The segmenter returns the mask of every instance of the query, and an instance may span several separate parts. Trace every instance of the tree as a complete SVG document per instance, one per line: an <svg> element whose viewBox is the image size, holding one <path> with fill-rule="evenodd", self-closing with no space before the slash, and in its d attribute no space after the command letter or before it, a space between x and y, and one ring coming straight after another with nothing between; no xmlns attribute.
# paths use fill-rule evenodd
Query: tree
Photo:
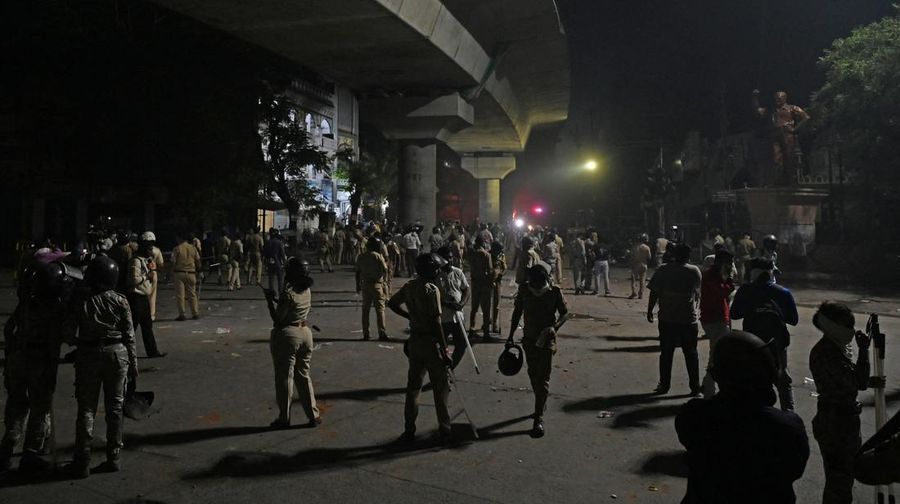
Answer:
<svg viewBox="0 0 900 504"><path fill-rule="evenodd" d="M348 191L350 192L351 216L354 221L365 196L371 199L379 206L396 191L398 165L397 150L394 145L389 143L381 146L366 145L362 147L358 158L351 148L344 146L337 152L338 168L336 174L347 181Z"/></svg>
<svg viewBox="0 0 900 504"><path fill-rule="evenodd" d="M274 192L284 203L289 214L292 229L298 215L312 208L316 209L320 207L320 190L309 185L307 177L307 170L310 166L315 172L330 171L332 160L326 152L311 144L309 134L296 117L296 113L292 103L285 97L270 92L260 98L261 115L260 134L267 176L265 189Z"/></svg>
<svg viewBox="0 0 900 504"><path fill-rule="evenodd" d="M900 186L900 100L900 35L900 6L898 14L854 30L850 36L836 40L819 61L826 74L826 84L814 94L813 115L819 140L838 146L848 169L857 171L861 175L863 195L870 217L894 219L897 192Z"/></svg>

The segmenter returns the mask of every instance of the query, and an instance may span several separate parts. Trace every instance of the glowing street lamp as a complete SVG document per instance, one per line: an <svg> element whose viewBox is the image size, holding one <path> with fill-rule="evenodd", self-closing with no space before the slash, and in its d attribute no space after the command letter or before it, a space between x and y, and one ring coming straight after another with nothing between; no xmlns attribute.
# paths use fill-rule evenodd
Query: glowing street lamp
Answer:
<svg viewBox="0 0 900 504"><path fill-rule="evenodd" d="M523 219L520 218L515 220L515 225L517 228L521 228L524 227L525 223Z"/></svg>

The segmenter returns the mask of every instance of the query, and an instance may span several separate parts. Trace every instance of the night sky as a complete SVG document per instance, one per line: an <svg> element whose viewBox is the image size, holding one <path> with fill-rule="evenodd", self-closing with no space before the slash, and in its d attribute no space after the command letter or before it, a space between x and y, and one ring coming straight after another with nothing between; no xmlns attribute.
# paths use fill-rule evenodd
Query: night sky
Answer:
<svg viewBox="0 0 900 504"><path fill-rule="evenodd" d="M811 95L823 82L824 76L817 66L817 60L834 39L848 35L854 28L895 12L890 0L560 0L569 39L573 87L568 122L563 129L549 128L535 133L515 172L504 182L504 206L507 210L517 201L543 200L565 212L574 190L584 182L569 175L573 165L596 153L608 159L608 170L595 183L601 212L637 211L637 175L653 162L660 142L679 146L688 130L699 130L711 138L718 138L724 105L730 133L748 129L750 92L758 86L766 103L777 88L789 91L792 103L808 107ZM546 151L555 147L555 157Z"/></svg>

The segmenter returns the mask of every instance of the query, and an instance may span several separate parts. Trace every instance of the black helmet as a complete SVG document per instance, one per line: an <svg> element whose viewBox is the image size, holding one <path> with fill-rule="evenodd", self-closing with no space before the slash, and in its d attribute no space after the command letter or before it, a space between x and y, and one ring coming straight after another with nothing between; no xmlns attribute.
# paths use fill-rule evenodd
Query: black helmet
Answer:
<svg viewBox="0 0 900 504"><path fill-rule="evenodd" d="M743 331L733 331L718 342L713 353L713 366L711 370L711 374L722 389L749 391L770 390L777 374L777 367L774 355L769 344L753 334Z"/></svg>
<svg viewBox="0 0 900 504"><path fill-rule="evenodd" d="M382 249L382 241L378 238L373 236L368 239L367 244L367 250L374 252L380 252Z"/></svg>
<svg viewBox="0 0 900 504"><path fill-rule="evenodd" d="M309 265L306 260L291 256L285 265L285 276L286 280L297 292L301 292L309 288L313 285L313 280L310 274Z"/></svg>
<svg viewBox="0 0 900 504"><path fill-rule="evenodd" d="M763 237L763 242L764 248L771 251L775 251L778 245L778 241L775 235L770 234Z"/></svg>
<svg viewBox="0 0 900 504"><path fill-rule="evenodd" d="M420 255L416 258L415 265L416 272L418 276L426 280L432 280L436 278L441 268L447 262L441 257L434 253Z"/></svg>
<svg viewBox="0 0 900 504"><path fill-rule="evenodd" d="M42 297L54 297L61 294L67 279L65 269L61 264L53 262L54 263L38 263L34 265L32 277L32 292L35 296Z"/></svg>
<svg viewBox="0 0 900 504"><path fill-rule="evenodd" d="M638 238L640 243L648 243L649 241L649 235L646 233L641 233Z"/></svg>
<svg viewBox="0 0 900 504"><path fill-rule="evenodd" d="M503 375L508 376L514 376L520 371L523 365L524 355L522 347L513 343L507 343L504 348L498 359L498 368Z"/></svg>
<svg viewBox="0 0 900 504"><path fill-rule="evenodd" d="M96 256L89 264L86 270L85 279L92 289L96 291L101 292L114 289L116 287L119 275L119 268L117 263L112 259L106 256Z"/></svg>

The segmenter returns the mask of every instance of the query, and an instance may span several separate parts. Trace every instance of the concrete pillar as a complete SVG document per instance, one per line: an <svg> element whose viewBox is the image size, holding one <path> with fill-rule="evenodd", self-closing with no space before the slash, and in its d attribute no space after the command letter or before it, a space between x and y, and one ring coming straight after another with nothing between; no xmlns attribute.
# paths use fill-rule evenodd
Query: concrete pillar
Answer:
<svg viewBox="0 0 900 504"><path fill-rule="evenodd" d="M423 234L429 233L436 223L437 203L437 144L433 142L411 141L404 141L401 146L399 216L402 224L412 224L419 220L424 228Z"/></svg>
<svg viewBox="0 0 900 504"><path fill-rule="evenodd" d="M501 219L500 212L500 182L506 175L515 170L516 160L512 153L463 153L461 159L461 168L474 176L479 182L479 218L481 222L490 223L500 223Z"/></svg>
<svg viewBox="0 0 900 504"><path fill-rule="evenodd" d="M479 179L479 217L482 223L496 223L500 222L500 179Z"/></svg>

